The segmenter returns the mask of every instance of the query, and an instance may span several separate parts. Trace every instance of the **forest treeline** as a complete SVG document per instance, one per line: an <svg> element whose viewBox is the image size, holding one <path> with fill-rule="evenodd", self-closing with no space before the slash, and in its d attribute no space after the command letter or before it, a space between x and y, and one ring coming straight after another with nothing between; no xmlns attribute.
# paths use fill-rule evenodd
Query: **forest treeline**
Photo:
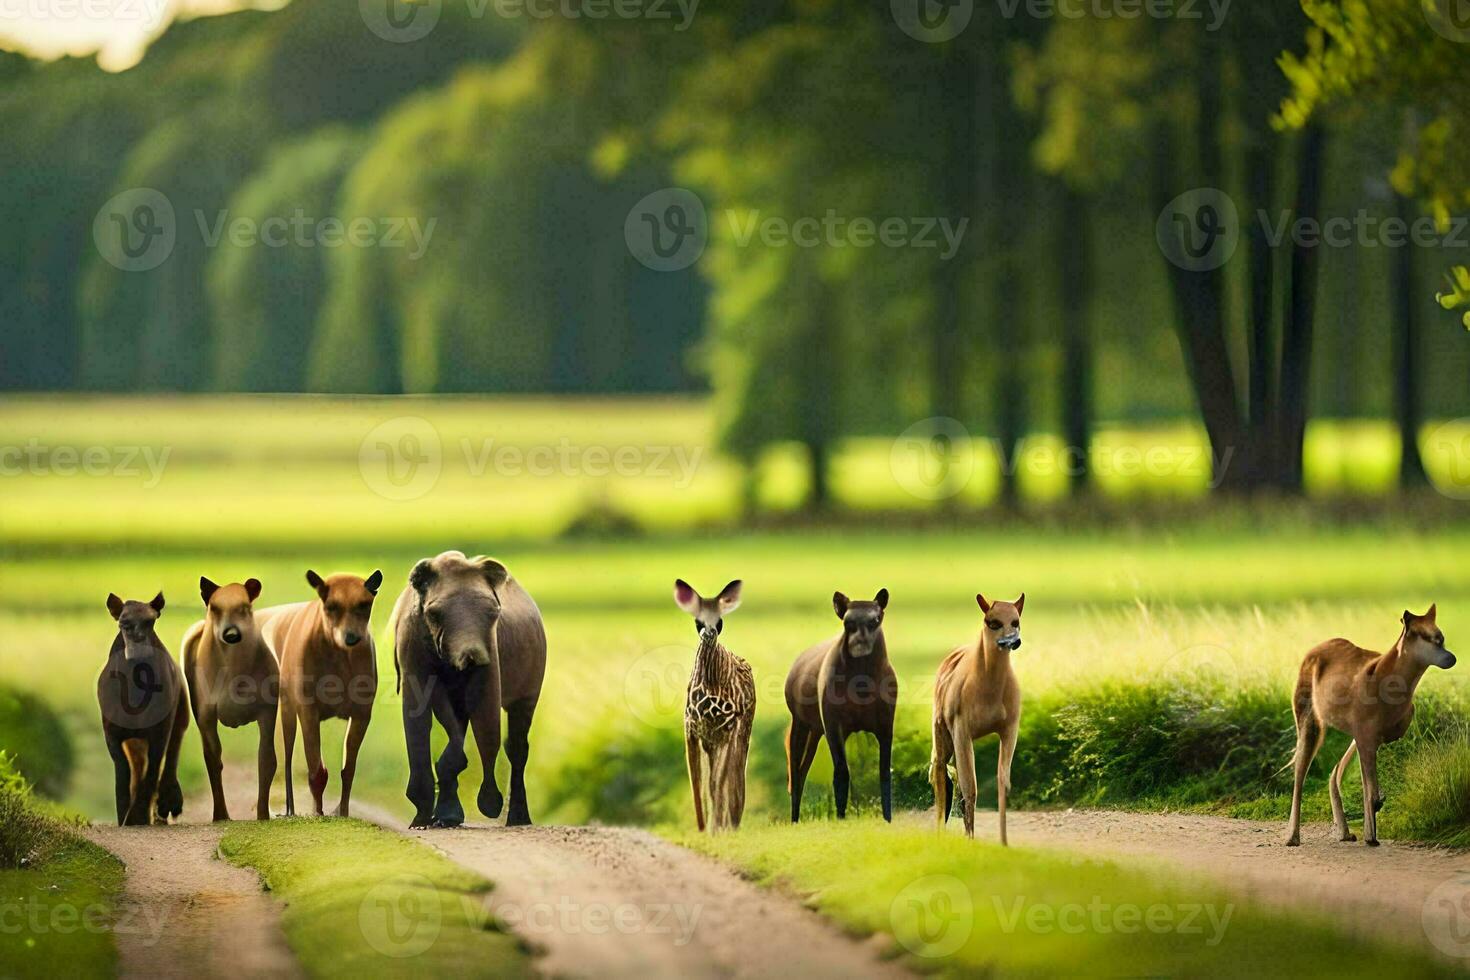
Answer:
<svg viewBox="0 0 1470 980"><path fill-rule="evenodd" d="M1146 6L1160 16L1109 16L1129 0L1056 8L1037 4L750 0L690 8L625 2L594 18L565 3L548 16L511 16L491 3L384 4L294 0L288 6L173 23L133 69L111 75L86 58L43 63L0 51L0 387L13 390L428 392L714 392L725 448L748 459L778 440L806 445L819 503L833 446L851 434L900 431L923 418L954 418L1010 454L1029 431L1060 431L1068 445L1087 446L1095 419L1200 418L1219 459L1229 449L1228 487L1300 488L1303 428L1312 415L1393 417L1410 434L1427 418L1466 414L1470 336L1460 327L1470 235L1458 218L1470 210L1470 31L1432 1L1360 0ZM111 203L148 190L167 204L129 211L140 235L171 210L167 259L141 270L99 246ZM690 262L651 260L635 242L645 220L652 235L695 233L702 248ZM1422 479L1414 438L1405 440L1404 482ZM1226 218L1228 261L1194 254L1217 240Z"/></svg>

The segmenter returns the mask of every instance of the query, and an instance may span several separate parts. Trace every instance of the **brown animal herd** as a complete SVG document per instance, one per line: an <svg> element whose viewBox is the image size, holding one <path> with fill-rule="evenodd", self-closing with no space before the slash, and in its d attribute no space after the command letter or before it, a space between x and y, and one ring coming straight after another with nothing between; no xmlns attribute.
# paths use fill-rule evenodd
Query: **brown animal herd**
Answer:
<svg viewBox="0 0 1470 980"><path fill-rule="evenodd" d="M222 586L200 578L205 615L184 634L182 672L155 633L165 602L161 593L148 603L108 596L107 606L119 629L98 684L104 736L114 767L118 824L166 823L183 811L176 766L191 714L198 727L213 798L213 820L228 820L218 726L258 725L256 818L270 819L269 798L277 767L274 734L279 717L285 751L286 815L295 815L291 757L300 730L315 815L323 815L328 775L321 756L321 722L335 718L347 722L338 816L347 816L358 754L372 716L379 681L370 619L383 574L322 576L306 572L315 600L254 610L262 585L257 579ZM455 827L465 821L457 780L468 765L464 739L472 732L484 778L475 802L482 815L496 820L506 805L495 775L504 711L511 776L507 824L531 824L524 779L531 726L546 667L546 636L537 604L499 561L452 551L416 563L390 617L409 768L406 796L415 806L413 826ZM1354 740L1328 780L1334 821L1340 839L1352 842L1341 797L1342 775L1355 754L1361 759L1365 844L1377 845L1376 813L1384 805L1375 767L1379 748L1404 736L1413 717L1413 694L1427 668L1454 666L1432 604L1422 616L1403 611L1399 638L1386 653L1371 652L1339 637L1317 646L1302 661L1291 705L1298 729L1288 846L1300 844L1301 788L1329 726ZM869 601L832 596L841 631L797 655L783 689L791 720L785 737L791 822L799 822L806 776L824 739L831 757L837 817L846 817L851 779L845 748L850 735L867 732L876 738L883 819L892 820L891 756L898 687L882 628L890 596L885 588ZM945 655L935 677L930 775L938 824L948 821L958 781L965 833L973 838L977 787L973 743L993 733L1000 739L996 777L1000 842L1007 843L1006 811L1022 698L1010 655L1020 647L1024 594L1011 603L975 596L983 621L976 638ZM698 639L684 707L686 758L698 829L738 829L744 809L746 767L757 699L753 668L720 642L725 617L741 605L742 583L736 579L708 600L682 579L675 582L674 602L693 619ZM429 744L436 719L448 742L436 761Z"/></svg>

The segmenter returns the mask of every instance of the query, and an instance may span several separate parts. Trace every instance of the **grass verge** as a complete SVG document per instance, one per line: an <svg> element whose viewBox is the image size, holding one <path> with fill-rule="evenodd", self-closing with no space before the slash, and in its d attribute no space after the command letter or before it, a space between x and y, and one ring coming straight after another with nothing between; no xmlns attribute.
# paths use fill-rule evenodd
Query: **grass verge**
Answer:
<svg viewBox="0 0 1470 980"><path fill-rule="evenodd" d="M114 975L116 952L111 930L113 905L122 887L124 868L116 858L76 834L70 826L39 808L6 754L0 751L0 976L20 978L91 977Z"/></svg>
<svg viewBox="0 0 1470 980"><path fill-rule="evenodd" d="M286 939L305 971L312 977L408 977L446 975L516 979L532 975L529 957L514 937L502 931L483 903L492 883L454 864L426 846L358 820L281 819L265 823L234 824L220 841L220 852L234 864L258 870L268 890L283 903L282 924Z"/></svg>
<svg viewBox="0 0 1470 980"><path fill-rule="evenodd" d="M761 884L793 892L848 931L859 936L888 934L894 953L919 970L947 976L1058 976L1062 975L1247 977L1306 975L1333 976L1449 976L1449 970L1411 951L1344 936L1311 919L1249 908L1211 887L1171 876L1123 868L1111 862L1012 848L861 819L837 823L744 827L739 833L714 836L667 830L670 839L727 863Z"/></svg>

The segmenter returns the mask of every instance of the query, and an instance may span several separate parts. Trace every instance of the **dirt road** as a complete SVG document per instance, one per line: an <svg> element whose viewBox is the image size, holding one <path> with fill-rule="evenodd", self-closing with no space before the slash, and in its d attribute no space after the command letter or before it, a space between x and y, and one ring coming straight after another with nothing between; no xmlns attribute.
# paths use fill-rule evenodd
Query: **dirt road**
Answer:
<svg viewBox="0 0 1470 980"><path fill-rule="evenodd" d="M498 916L543 954L537 965L544 974L557 977L688 978L793 976L805 979L911 977L899 966L881 959L885 943L854 941L792 899L751 884L709 860L634 828L550 827L516 828L473 826L452 830L409 831L397 817L366 807L358 815L409 834L496 882L488 903Z"/></svg>
<svg viewBox="0 0 1470 980"><path fill-rule="evenodd" d="M167 827L92 826L86 836L121 859L126 865L125 888L115 932L119 956L119 975L127 980L155 978L237 977L294 978L301 974L280 932L277 905L263 892L257 875L215 857L223 826L184 823ZM209 814L208 808L197 801L184 811Z"/></svg>

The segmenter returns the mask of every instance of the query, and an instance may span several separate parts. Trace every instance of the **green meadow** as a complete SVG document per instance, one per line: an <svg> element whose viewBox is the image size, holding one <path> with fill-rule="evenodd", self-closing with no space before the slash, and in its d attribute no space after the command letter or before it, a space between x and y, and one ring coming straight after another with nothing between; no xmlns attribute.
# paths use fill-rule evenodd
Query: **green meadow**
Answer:
<svg viewBox="0 0 1470 980"><path fill-rule="evenodd" d="M103 598L168 596L160 633L172 650L201 609L196 580L263 580L262 605L309 599L304 571L384 571L387 583L375 612L381 673L378 708L362 754L357 793L400 809L406 772L386 618L414 560L451 547L497 555L540 602L550 639L549 673L532 735L530 797L537 819L690 823L679 730L694 631L669 598L675 576L711 592L735 576L746 580L745 605L728 619L724 640L756 668L758 705L748 822L777 818L785 809L782 680L795 653L836 630L830 593L892 592L886 632L902 688L895 778L900 806L926 807L930 683L939 658L978 629L974 593L1010 597L1026 591L1025 645L1014 660L1027 699L1015 779L1017 804L1191 807L1254 816L1284 816L1292 726L1287 696L1302 653L1336 634L1384 649L1395 640L1399 612L1437 602L1450 647L1470 645L1470 524L1441 496L1410 509L1366 506L1358 522L1312 518L1310 505L1205 509L1187 502L1203 492L1207 471L1180 473L1194 431L1185 427L1105 431L1099 443L1156 451L1153 473L1103 478L1104 494L1184 501L1134 518L1049 519L1041 508L1017 520L978 510L994 481L994 460L981 453L947 513L911 490L925 485L888 441L857 440L836 460L854 515L812 526L791 518L745 530L740 517L742 469L710 446L711 417L704 403L672 400L11 399L0 417L0 446L25 448L37 462L0 477L1 687L49 706L69 737L70 761L58 738L0 734L28 773L66 772L54 789L71 808L100 819L110 815L110 765L102 749L93 684L114 632ZM1468 843L1470 685L1463 670L1427 676L1413 733L1383 758L1385 788L1395 804L1383 812L1384 834ZM1380 485L1398 452L1387 428L1363 424L1318 425L1309 448L1313 484L1323 499ZM779 450L759 462L758 497L778 513L801 499L800 462ZM857 805L872 806L875 751L855 743ZM816 815L831 808L826 758L818 758L805 805ZM188 738L182 773L187 792L205 787L197 735ZM253 762L253 730L227 737L226 759ZM329 799L335 799L341 727L328 726ZM1309 790L1308 815L1326 817L1325 761ZM1061 487L1038 462L1028 477L1033 502ZM979 773L993 772L993 748L982 744Z"/></svg>

